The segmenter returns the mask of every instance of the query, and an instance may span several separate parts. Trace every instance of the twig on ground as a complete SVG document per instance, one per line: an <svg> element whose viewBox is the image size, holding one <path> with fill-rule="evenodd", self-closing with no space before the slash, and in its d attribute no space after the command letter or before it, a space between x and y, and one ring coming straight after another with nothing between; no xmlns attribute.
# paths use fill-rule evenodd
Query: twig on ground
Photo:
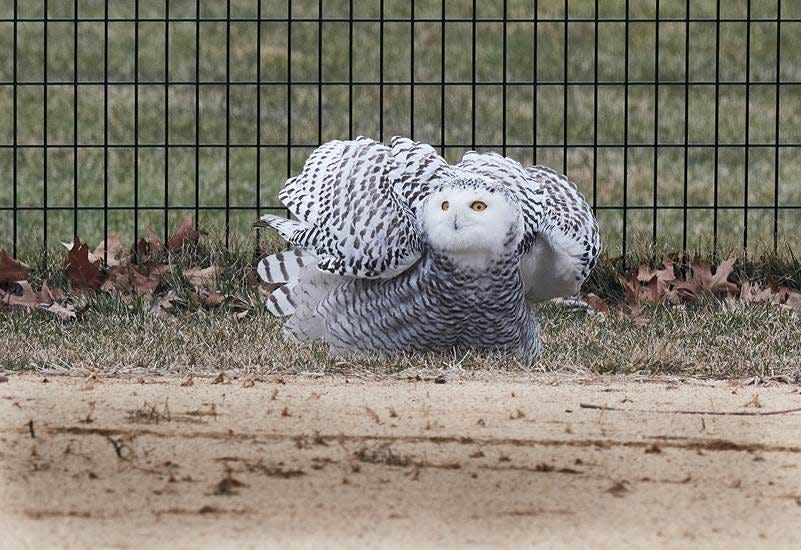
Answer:
<svg viewBox="0 0 801 550"><path fill-rule="evenodd" d="M736 416L767 416L787 414L801 412L801 407L782 410L761 412L753 411L710 411L688 410L661 410L621 408L602 405L580 403L580 407L584 409L592 409L606 411L628 412L649 413L677 414L696 415Z"/></svg>

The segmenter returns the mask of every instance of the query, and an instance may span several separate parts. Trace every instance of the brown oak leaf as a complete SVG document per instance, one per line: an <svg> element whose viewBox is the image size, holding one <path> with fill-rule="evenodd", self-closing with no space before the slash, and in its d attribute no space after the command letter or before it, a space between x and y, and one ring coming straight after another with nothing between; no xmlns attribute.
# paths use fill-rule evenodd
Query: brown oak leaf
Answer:
<svg viewBox="0 0 801 550"><path fill-rule="evenodd" d="M124 265L115 266L110 270L108 278L101 288L106 291L118 290L123 293L134 293L140 296L149 297L153 295L161 283L164 270L156 268L155 264L146 264L138 266Z"/></svg>
<svg viewBox="0 0 801 550"><path fill-rule="evenodd" d="M221 291L215 290L211 290L200 288L196 292L192 292L192 295L195 300L204 305L212 307L220 305L223 301L224 297Z"/></svg>
<svg viewBox="0 0 801 550"><path fill-rule="evenodd" d="M639 286L639 295L640 299L647 302L656 303L661 302L664 296L664 286L660 284L656 276L654 276L645 283Z"/></svg>
<svg viewBox="0 0 801 550"><path fill-rule="evenodd" d="M17 294L13 292L0 290L0 303L10 306L29 308L37 308L39 303L37 295L33 290L30 284L26 281L18 281L16 284L21 288L21 294Z"/></svg>
<svg viewBox="0 0 801 550"><path fill-rule="evenodd" d="M638 281L645 283L649 282L653 278L656 276L655 272L651 268L645 264L641 264L638 269L638 272L636 277Z"/></svg>
<svg viewBox="0 0 801 550"><path fill-rule="evenodd" d="M173 302L177 299L177 295L175 290L170 290L168 293L162 296L158 299L158 303L161 308L165 310L173 309Z"/></svg>
<svg viewBox="0 0 801 550"><path fill-rule="evenodd" d="M193 217L191 213L187 213L182 218L174 233L167 242L167 248L172 251L180 249L187 243L197 242L201 236L201 232L195 229L193 225Z"/></svg>
<svg viewBox="0 0 801 550"><path fill-rule="evenodd" d="M122 244L119 235L111 235L108 239L100 242L93 253L96 258L103 260L106 255L105 261L107 266L112 267L119 265L121 261L119 255L122 248Z"/></svg>
<svg viewBox="0 0 801 550"><path fill-rule="evenodd" d="M741 286L739 298L742 302L747 304L754 303L766 303L774 301L777 295L772 288L761 288L758 284L753 284L749 281L744 281Z"/></svg>
<svg viewBox="0 0 801 550"><path fill-rule="evenodd" d="M216 288L216 282L220 271L217 266L211 266L206 268L201 268L197 267L188 269L184 271L184 275L189 282L196 290L201 288L212 289L212 290Z"/></svg>
<svg viewBox="0 0 801 550"><path fill-rule="evenodd" d="M40 304L51 304L56 300L58 291L54 291L50 289L48 284L46 280L42 282L42 286L38 294L38 300Z"/></svg>
<svg viewBox="0 0 801 550"><path fill-rule="evenodd" d="M783 305L787 308L791 309L797 312L801 313L801 292L790 290L785 301Z"/></svg>
<svg viewBox="0 0 801 550"><path fill-rule="evenodd" d="M24 263L11 257L5 250L0 249L0 284L10 282L21 281L27 279L30 274L30 267Z"/></svg>
<svg viewBox="0 0 801 550"><path fill-rule="evenodd" d="M68 304L67 305L63 305L56 303L54 303L48 306L43 307L44 310L56 316L60 320L65 322L76 318L76 313L73 306Z"/></svg>
<svg viewBox="0 0 801 550"><path fill-rule="evenodd" d="M736 259L733 256L720 264L712 275L710 264L703 262L691 262L690 267L692 274L692 279L699 285L701 289L714 293L736 293L738 289L737 285L728 281L728 278L733 271Z"/></svg>
<svg viewBox="0 0 801 550"><path fill-rule="evenodd" d="M607 303L601 298L595 294L591 293L586 296L585 300L589 306L590 305L593 310L599 313L606 313L609 311L609 307Z"/></svg>
<svg viewBox="0 0 801 550"><path fill-rule="evenodd" d="M85 243L81 243L77 235L73 244L69 251L65 263L65 270L70 280L73 289L84 290L97 290L103 284L103 280L100 270L100 261L91 262L89 258L89 252L88 247Z"/></svg>
<svg viewBox="0 0 801 550"><path fill-rule="evenodd" d="M620 276L617 277L624 290L624 300L630 309L632 318L636 319L642 316L642 308L640 302L640 283L635 276L630 279Z"/></svg>
<svg viewBox="0 0 801 550"><path fill-rule="evenodd" d="M658 270L654 272L657 278L660 282L665 284L670 283L676 280L674 269L674 265L672 259L668 256L663 257L663 268Z"/></svg>
<svg viewBox="0 0 801 550"><path fill-rule="evenodd" d="M144 237L143 237L135 244L135 252L140 260L144 262L160 262L163 254L166 249L158 237L152 230L147 229Z"/></svg>

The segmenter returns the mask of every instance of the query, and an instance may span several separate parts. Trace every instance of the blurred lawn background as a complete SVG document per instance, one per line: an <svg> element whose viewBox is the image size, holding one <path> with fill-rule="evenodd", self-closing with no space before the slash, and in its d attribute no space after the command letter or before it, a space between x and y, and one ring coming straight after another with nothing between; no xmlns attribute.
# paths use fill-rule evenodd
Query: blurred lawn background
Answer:
<svg viewBox="0 0 801 550"><path fill-rule="evenodd" d="M598 0L599 23L594 23L595 0L482 0L477 3L474 53L472 0L445 0L444 49L441 0L416 0L414 28L409 22L412 2L396 0L353 0L353 18L373 20L348 23L349 0L261 0L261 18L286 18L292 5L291 48L287 21L262 21L259 41L256 19L259 0L169 0L169 24L164 0L138 0L138 41L133 21L136 8L135 0L77 0L77 52L74 3L70 0L17 0L17 201L18 255L25 260L37 257L42 247L45 205L49 249L60 249L59 241L72 239L75 154L78 206L78 235L93 245L103 238L103 204L109 204L108 231L133 241L134 172L138 178L139 234L149 227L161 234L195 206L196 176L201 225L220 235L225 223L224 205L228 186L231 237L248 245L257 204L256 166L259 162L261 206L277 206L276 194L289 173L297 173L316 143L362 135L384 140L400 134L440 146L444 135L446 159L455 163L470 146L502 152L528 165L535 162L566 171L597 210L609 254L621 253L625 171L628 245L635 248L651 242L655 206L669 207L655 211L659 245L672 250L682 248L686 173L687 249L712 251L716 135L721 146L717 151L719 244L722 250L742 246L745 201L753 207L747 213L749 247L773 248L774 205L801 206L801 2L781 1L782 22L778 33L776 0L750 1L750 25L747 0L722 1L719 24L714 0L660 0L657 95L656 0L630 0L628 11L628 64L626 68L626 1ZM14 0L0 0L0 155L0 208L13 206L14 22ZM778 210L779 247L795 242L801 233L800 210ZM12 211L0 210L0 248L12 249ZM108 86L104 86L104 43L108 32ZM775 95L780 91L780 116L777 148ZM777 39L782 47L777 87ZM775 192L777 150L779 155L778 196ZM598 84L594 86L596 30ZM747 109L745 79L751 82ZM718 67L715 33L720 32ZM104 133L106 87L108 125ZM383 127L380 113L383 80ZM715 126L717 92L719 125ZM136 127L139 147L133 148Z"/></svg>

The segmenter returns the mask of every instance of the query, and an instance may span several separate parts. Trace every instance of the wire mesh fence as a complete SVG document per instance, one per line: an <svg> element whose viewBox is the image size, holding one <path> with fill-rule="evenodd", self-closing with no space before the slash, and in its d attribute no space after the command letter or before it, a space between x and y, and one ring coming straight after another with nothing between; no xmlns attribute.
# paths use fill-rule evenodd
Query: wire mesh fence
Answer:
<svg viewBox="0 0 801 550"><path fill-rule="evenodd" d="M650 241L675 249L782 248L801 233L801 88L801 3L788 1L714 0L227 0L0 0L0 67L0 246L19 256L35 256L76 235L96 242L114 232L134 241L149 227L166 234L185 212L226 240L251 236L250 223L262 211L283 211L275 193L317 145L325 141L366 135L382 141L399 134L430 143L452 162L468 149L493 150L526 163L547 164L574 179L597 213L610 254L624 254Z"/></svg>

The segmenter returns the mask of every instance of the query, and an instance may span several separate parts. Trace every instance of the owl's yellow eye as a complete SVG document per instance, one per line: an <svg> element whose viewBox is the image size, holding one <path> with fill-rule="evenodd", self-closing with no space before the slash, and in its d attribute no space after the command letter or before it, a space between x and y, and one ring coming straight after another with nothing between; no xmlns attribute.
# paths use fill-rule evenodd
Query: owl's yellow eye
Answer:
<svg viewBox="0 0 801 550"><path fill-rule="evenodd" d="M486 203L485 203L481 201L475 201L471 204L471 208L476 211L482 211L486 209L487 207Z"/></svg>
<svg viewBox="0 0 801 550"><path fill-rule="evenodd" d="M444 201L441 205L441 209L444 211L448 210L449 206L449 202L448 201Z"/></svg>

